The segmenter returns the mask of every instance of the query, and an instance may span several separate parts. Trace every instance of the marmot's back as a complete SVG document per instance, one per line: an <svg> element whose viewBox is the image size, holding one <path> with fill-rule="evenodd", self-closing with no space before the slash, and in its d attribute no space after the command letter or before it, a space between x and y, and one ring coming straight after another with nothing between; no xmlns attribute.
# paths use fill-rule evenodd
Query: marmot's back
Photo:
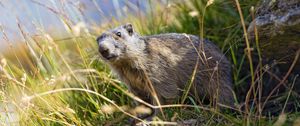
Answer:
<svg viewBox="0 0 300 126"><path fill-rule="evenodd" d="M231 89L232 85L231 80L231 76L230 63L217 47L209 41L205 40L203 43L204 53L202 50L198 51L201 42L198 37L191 35L184 34L170 33L144 37L147 47L147 52L149 56L147 62L147 70L154 86L159 94L161 94L164 99L174 99L179 97L186 88L193 75L193 71L195 70L195 66L197 62L197 58L199 58L197 72L193 81L193 85L190 89L194 95L201 98L204 96L210 96L205 98L215 99L220 98L216 101L229 105L233 104L233 97ZM216 96L219 89L221 97Z"/></svg>

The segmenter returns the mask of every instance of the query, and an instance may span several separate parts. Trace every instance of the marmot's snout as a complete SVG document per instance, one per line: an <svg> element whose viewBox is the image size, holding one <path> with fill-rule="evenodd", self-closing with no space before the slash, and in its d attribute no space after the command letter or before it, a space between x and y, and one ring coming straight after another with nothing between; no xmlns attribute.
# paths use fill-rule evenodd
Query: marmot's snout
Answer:
<svg viewBox="0 0 300 126"><path fill-rule="evenodd" d="M105 37L106 36L102 35L97 39L98 45L99 43L98 50L99 52L102 56L104 58L107 60L115 59L118 56L114 53L115 47L113 44L114 43L108 42L110 41L105 40Z"/></svg>

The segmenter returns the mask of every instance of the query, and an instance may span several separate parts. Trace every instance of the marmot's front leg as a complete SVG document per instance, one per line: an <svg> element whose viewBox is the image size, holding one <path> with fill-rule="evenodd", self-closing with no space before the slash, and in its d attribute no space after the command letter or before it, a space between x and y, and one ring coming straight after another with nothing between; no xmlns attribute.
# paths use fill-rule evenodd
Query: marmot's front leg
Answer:
<svg viewBox="0 0 300 126"><path fill-rule="evenodd" d="M139 113L136 115L137 117L138 118L145 121L152 121L153 118L156 114L156 110L152 108L151 109L150 107L151 111L150 113L141 113L143 114ZM133 126L139 123L140 121L136 119L132 118L129 119L129 124ZM142 106L147 108L149 108L143 105L139 105L135 107L134 110L138 108L136 107L140 107Z"/></svg>
<svg viewBox="0 0 300 126"><path fill-rule="evenodd" d="M136 116L138 116L136 117L142 120L148 121L152 121L152 119L156 114L157 113L155 109L136 101L134 101L134 106L132 110L132 114ZM148 103L154 105L153 103L152 96L148 95L143 94L145 95L142 97L140 96L140 99L141 97L143 101ZM135 124L139 123L139 121L133 118L130 118L129 121L130 125L137 125ZM140 109L141 106L143 111L143 109L145 109L145 113L141 113L139 112L141 111L136 109ZM147 109L150 109L150 111L149 113ZM136 95L142 95L140 94L134 94Z"/></svg>

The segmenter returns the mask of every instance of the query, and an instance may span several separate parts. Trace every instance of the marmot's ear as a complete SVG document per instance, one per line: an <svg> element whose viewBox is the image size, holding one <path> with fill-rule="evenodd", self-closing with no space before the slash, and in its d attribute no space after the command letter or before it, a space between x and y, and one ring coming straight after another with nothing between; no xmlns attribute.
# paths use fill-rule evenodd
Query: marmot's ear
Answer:
<svg viewBox="0 0 300 126"><path fill-rule="evenodd" d="M133 34L133 29L132 24L128 23L124 25L124 27L127 31L130 36Z"/></svg>

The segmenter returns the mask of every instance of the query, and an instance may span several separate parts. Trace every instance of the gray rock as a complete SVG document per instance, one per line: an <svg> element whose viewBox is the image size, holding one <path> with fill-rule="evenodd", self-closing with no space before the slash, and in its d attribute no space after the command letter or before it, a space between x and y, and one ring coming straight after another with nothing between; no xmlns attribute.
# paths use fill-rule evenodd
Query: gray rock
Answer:
<svg viewBox="0 0 300 126"><path fill-rule="evenodd" d="M290 65L294 60L296 51L300 48L300 0L263 0L260 6L258 7L255 20L251 23L248 29L249 37L252 42L256 41L255 40L254 27L256 25L258 32L260 46L262 51L262 55L266 61L278 61L276 62L282 65L279 65L282 72L286 72L290 66ZM293 71L300 71L300 64L298 59L298 63Z"/></svg>

